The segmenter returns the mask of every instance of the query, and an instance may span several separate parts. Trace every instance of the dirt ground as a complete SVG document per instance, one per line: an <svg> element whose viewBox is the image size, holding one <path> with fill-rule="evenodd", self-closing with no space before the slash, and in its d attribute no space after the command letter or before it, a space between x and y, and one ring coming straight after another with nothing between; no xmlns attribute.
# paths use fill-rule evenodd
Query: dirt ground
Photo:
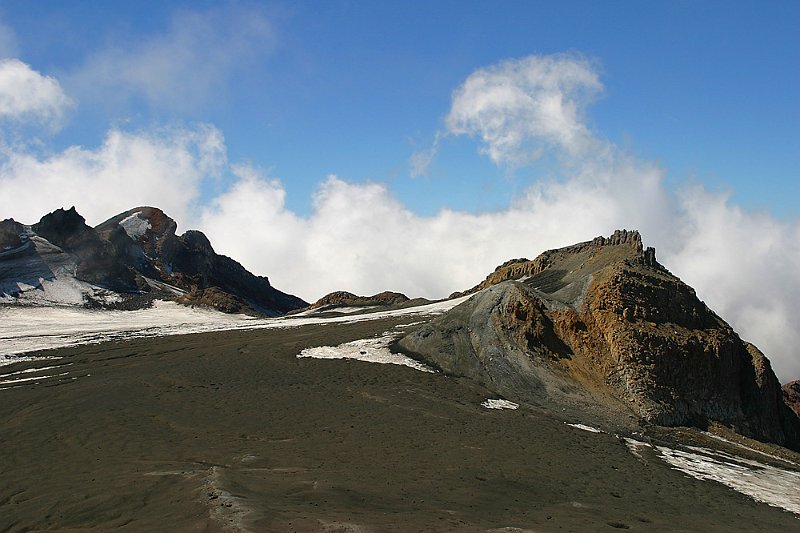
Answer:
<svg viewBox="0 0 800 533"><path fill-rule="evenodd" d="M753 501L717 483L692 480L654 457L636 458L615 435L590 433L564 424L565 415L525 406L513 411L488 410L479 404L491 395L471 382L398 366L342 360L297 359L296 355L305 347L336 344L385 332L407 318L349 324L306 326L292 329L208 333L77 347L56 352L62 359L2 367L4 373L34 366L60 366L50 372L65 375L0 391L0 531L426 531L798 531L800 520L791 514Z"/></svg>

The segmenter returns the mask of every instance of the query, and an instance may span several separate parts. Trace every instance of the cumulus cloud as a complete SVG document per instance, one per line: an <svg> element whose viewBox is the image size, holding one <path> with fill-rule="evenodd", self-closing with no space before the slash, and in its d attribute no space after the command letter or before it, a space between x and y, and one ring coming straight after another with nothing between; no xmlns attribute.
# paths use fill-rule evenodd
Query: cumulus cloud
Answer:
<svg viewBox="0 0 800 533"><path fill-rule="evenodd" d="M203 180L219 174L224 166L226 157L223 137L220 131L208 125L200 125L193 128L183 127L166 128L156 131L132 133L114 129L108 132L102 144L94 149L73 146L59 153L43 157L17 148L3 148L0 155L0 211L2 218L11 217L25 223L33 223L42 215L60 207L75 206L91 225L98 224L113 215L139 205L156 205L184 224L190 223L194 204Z"/></svg>
<svg viewBox="0 0 800 533"><path fill-rule="evenodd" d="M588 130L583 120L583 109L602 89L597 72L588 60L576 55L558 55L554 56L530 56L520 59L508 60L473 72L454 93L451 108L446 118L446 130L453 135L466 134L480 137L482 149L495 163L517 165L529 163L542 155L545 150L556 147L574 156L584 154L594 147L595 140Z"/></svg>
<svg viewBox="0 0 800 533"><path fill-rule="evenodd" d="M88 58L80 68L67 77L65 83L83 99L117 105L133 99L140 99L157 108L173 110L193 110L220 96L234 74L241 72L274 48L274 29L266 16L260 9L228 6L203 12L181 11L176 13L168 30L134 42L117 42Z"/></svg>
<svg viewBox="0 0 800 533"><path fill-rule="evenodd" d="M28 65L16 59L2 59L0 63L0 119L11 120L15 122L33 122L55 128L61 124L65 111L73 105L73 101L65 94L59 82L54 78L45 76L34 70Z"/></svg>

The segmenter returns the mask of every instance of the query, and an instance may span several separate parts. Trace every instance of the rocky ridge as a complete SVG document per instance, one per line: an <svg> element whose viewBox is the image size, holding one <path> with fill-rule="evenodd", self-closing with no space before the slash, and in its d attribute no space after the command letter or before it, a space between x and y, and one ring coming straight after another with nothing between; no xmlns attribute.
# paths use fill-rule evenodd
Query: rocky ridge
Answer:
<svg viewBox="0 0 800 533"><path fill-rule="evenodd" d="M324 296L309 306L309 309L318 309L326 307L374 306L400 305L411 300L402 293L386 291L370 296L359 296L346 291L335 291Z"/></svg>
<svg viewBox="0 0 800 533"><path fill-rule="evenodd" d="M518 259L501 265L483 282L466 293L476 293L471 299L400 339L396 346L410 355L451 374L470 377L509 399L535 404L569 406L596 414L613 413L612 419L623 420L625 413L644 424L705 426L717 421L744 435L798 449L800 445L800 418L788 407L768 360L756 347L741 340L732 328L700 301L693 290L656 261L654 248L644 248L639 232L621 230L610 236L546 252L532 261Z"/></svg>
<svg viewBox="0 0 800 533"><path fill-rule="evenodd" d="M20 251L10 250L0 257L0 284L5 300L24 300L25 293L42 289L41 304L48 301L48 286L69 285L72 303L76 303L74 292L83 305L90 307L137 308L149 305L155 298L175 300L186 305L206 305L225 312L239 312L275 316L308 305L303 300L273 288L266 277L255 276L233 259L216 253L203 233L191 230L177 236L177 224L158 208L139 207L120 214L93 228L87 225L84 218L73 209L59 209L45 216L36 224L26 227L9 219L0 224L0 242L6 249L17 245Z"/></svg>

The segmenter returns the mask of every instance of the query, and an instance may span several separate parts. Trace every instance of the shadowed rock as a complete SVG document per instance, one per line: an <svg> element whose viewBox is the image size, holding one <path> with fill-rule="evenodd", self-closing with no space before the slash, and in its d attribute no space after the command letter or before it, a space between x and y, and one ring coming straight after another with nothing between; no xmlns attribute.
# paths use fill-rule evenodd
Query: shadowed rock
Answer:
<svg viewBox="0 0 800 533"><path fill-rule="evenodd" d="M11 219L6 219L0 222L0 252L10 250L18 247L23 244L21 235L23 235L24 227L19 223Z"/></svg>
<svg viewBox="0 0 800 533"><path fill-rule="evenodd" d="M97 226L98 233L115 242L121 258L129 263L143 275L179 288L186 292L179 299L180 303L212 306L224 312L253 312L270 316L280 315L292 310L307 306L306 301L278 290L270 285L268 278L254 275L233 259L215 252L210 242L202 232L191 230L176 236L177 224L159 209L151 207L138 207L120 214Z"/></svg>
<svg viewBox="0 0 800 533"><path fill-rule="evenodd" d="M118 291L128 292L136 289L135 276L127 265L118 261L116 251L112 243L100 237L92 228L85 224L85 220L73 207L68 210L59 209L45 216L36 224L31 227L36 234L67 252L75 255L78 260L77 265L76 278L85 281L103 286Z"/></svg>

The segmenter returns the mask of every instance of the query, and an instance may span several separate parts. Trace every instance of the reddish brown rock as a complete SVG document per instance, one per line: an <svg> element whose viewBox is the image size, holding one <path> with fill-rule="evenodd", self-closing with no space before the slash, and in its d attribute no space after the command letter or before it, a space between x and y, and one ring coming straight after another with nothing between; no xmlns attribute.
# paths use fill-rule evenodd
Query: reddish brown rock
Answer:
<svg viewBox="0 0 800 533"><path fill-rule="evenodd" d="M787 406L791 408L793 412L800 416L800 380L796 380L783 385L782 392L783 399Z"/></svg>
<svg viewBox="0 0 800 533"><path fill-rule="evenodd" d="M409 301L408 297L401 293L386 291L370 296L359 296L349 292L343 291L335 291L324 296L309 307L311 309L317 309L325 307L371 306L385 306L402 304Z"/></svg>

